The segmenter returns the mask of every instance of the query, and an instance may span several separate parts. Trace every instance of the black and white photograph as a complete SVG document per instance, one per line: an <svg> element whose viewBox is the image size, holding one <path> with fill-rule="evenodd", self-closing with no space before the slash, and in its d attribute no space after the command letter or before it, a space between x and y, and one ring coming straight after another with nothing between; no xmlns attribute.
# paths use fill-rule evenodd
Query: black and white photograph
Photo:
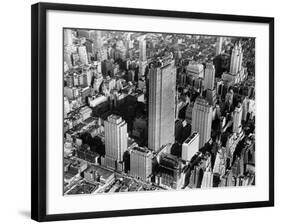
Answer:
<svg viewBox="0 0 281 224"><path fill-rule="evenodd" d="M72 28L64 27L63 35L63 136L63 195L68 195L113 193L176 190L189 191L210 188L245 188L245 192L255 185L255 119L256 115L255 102L255 37L170 33L159 33L135 31L102 30L87 28Z"/></svg>
<svg viewBox="0 0 281 224"><path fill-rule="evenodd" d="M274 19L270 17L181 11L88 5L44 3L32 5L32 92L31 99L32 105L31 212L32 220L49 221L176 213L262 207L270 207L274 205L274 48Z"/></svg>
<svg viewBox="0 0 281 224"><path fill-rule="evenodd" d="M280 8L275 0L260 1L238 0L230 2L223 0L188 1L184 0L163 1L139 0L98 0L26 1L14 0L3 2L1 9L1 112L1 208L0 223L27 224L41 223L80 224L188 224L215 223L240 224L278 223L281 214L280 179L281 134L281 81L280 46Z"/></svg>

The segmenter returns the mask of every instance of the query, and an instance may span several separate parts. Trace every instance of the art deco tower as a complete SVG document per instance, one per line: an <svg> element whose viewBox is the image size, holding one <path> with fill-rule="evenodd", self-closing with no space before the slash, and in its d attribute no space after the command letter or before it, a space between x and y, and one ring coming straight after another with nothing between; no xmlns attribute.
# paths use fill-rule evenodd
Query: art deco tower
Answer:
<svg viewBox="0 0 281 224"><path fill-rule="evenodd" d="M204 87L206 91L206 98L210 105L215 105L216 103L216 97L215 80L215 68L213 64L209 63L206 65L205 72L204 83Z"/></svg>
<svg viewBox="0 0 281 224"><path fill-rule="evenodd" d="M204 83L204 88L207 89L213 90L215 87L214 82L215 84L215 68L213 64L209 63L206 66L205 70Z"/></svg>
<svg viewBox="0 0 281 224"><path fill-rule="evenodd" d="M148 147L156 151L162 146L174 142L175 115L175 106L176 84L176 68L174 64L174 60L170 59L164 63L153 68L149 70L149 114Z"/></svg>
<svg viewBox="0 0 281 224"><path fill-rule="evenodd" d="M124 152L127 148L127 124L120 116L114 115L110 115L104 123L105 133L105 165L111 168L115 169L116 167L116 163L122 161L123 161L123 156Z"/></svg>
<svg viewBox="0 0 281 224"><path fill-rule="evenodd" d="M206 100L201 97L197 97L196 101L195 101L192 113L192 132L198 132L199 134L199 148L203 147L209 140L211 136L212 115L212 107Z"/></svg>
<svg viewBox="0 0 281 224"><path fill-rule="evenodd" d="M231 57L230 68L230 73L233 75L237 74L240 70L241 70L242 66L243 55L242 48L240 41L238 44L236 43L232 51Z"/></svg>

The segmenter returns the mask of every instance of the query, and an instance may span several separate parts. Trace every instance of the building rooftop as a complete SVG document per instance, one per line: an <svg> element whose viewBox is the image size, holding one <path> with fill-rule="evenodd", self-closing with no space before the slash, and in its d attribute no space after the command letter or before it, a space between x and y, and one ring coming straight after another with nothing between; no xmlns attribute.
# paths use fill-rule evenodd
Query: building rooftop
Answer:
<svg viewBox="0 0 281 224"><path fill-rule="evenodd" d="M83 121L84 123L89 124L95 121L97 121L97 118L93 117L90 117Z"/></svg>
<svg viewBox="0 0 281 224"><path fill-rule="evenodd" d="M160 165L161 165L165 167L172 168L179 168L181 160L180 162L180 159L178 157L171 154L163 153L160 158Z"/></svg>
<svg viewBox="0 0 281 224"><path fill-rule="evenodd" d="M122 118L121 116L114 114L112 114L107 117L107 121L115 124L119 124L123 122L125 122Z"/></svg>
<svg viewBox="0 0 281 224"><path fill-rule="evenodd" d="M148 148L144 147L134 147L133 150L138 151L144 153L150 153L151 152Z"/></svg>
<svg viewBox="0 0 281 224"><path fill-rule="evenodd" d="M199 134L196 132L192 133L184 142L184 143L188 143L197 135Z"/></svg>
<svg viewBox="0 0 281 224"><path fill-rule="evenodd" d="M97 172L101 177L101 178L106 180L107 179L113 174L113 172L109 170L103 168L99 166L100 167L96 166L89 166L91 167L87 168L88 169L84 171L87 172Z"/></svg>
<svg viewBox="0 0 281 224"><path fill-rule="evenodd" d="M169 55L162 57L157 58L151 62L154 68L163 68L167 66L172 63L173 63L174 59L173 61L173 55L171 52Z"/></svg>
<svg viewBox="0 0 281 224"><path fill-rule="evenodd" d="M89 194L96 190L98 187L98 185L90 183L84 182L83 182L79 184L69 191L67 194Z"/></svg>
<svg viewBox="0 0 281 224"><path fill-rule="evenodd" d="M186 70L189 72L198 73L202 72L204 69L204 68L203 64L196 63L192 63L186 66Z"/></svg>
<svg viewBox="0 0 281 224"><path fill-rule="evenodd" d="M92 111L90 107L86 106L84 108L83 106L80 110L80 113L83 113Z"/></svg>

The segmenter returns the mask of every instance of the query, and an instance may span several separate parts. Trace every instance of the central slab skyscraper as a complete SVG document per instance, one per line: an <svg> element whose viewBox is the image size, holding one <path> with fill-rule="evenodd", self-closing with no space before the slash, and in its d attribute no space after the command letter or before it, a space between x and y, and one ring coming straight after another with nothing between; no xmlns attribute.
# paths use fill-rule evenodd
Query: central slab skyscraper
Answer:
<svg viewBox="0 0 281 224"><path fill-rule="evenodd" d="M168 56L150 68L148 78L149 76L149 106L148 110L149 114L148 135L148 147L156 152L161 146L174 142L175 115L175 106L176 84L176 68L174 64L175 63L171 56Z"/></svg>

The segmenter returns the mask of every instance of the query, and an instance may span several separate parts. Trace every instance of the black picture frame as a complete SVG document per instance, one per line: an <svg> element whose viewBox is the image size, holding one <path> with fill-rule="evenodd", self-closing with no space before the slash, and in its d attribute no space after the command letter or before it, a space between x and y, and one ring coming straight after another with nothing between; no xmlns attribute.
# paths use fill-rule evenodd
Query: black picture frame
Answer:
<svg viewBox="0 0 281 224"><path fill-rule="evenodd" d="M31 218L37 221L71 220L78 219L140 215L201 211L212 210L247 208L274 206L274 18L266 17L261 17L202 13L175 11L169 11L145 9L110 7L67 4L44 3L38 3L31 6L31 24L32 28L31 33L32 38L31 43L31 59L32 63L31 68L32 75L31 88L32 103L31 107L32 147L31 159L32 163L31 168ZM167 207L139 209L76 213L60 214L54 214L50 215L46 213L46 130L47 126L46 115L46 95L46 30L46 14L48 10L57 10L94 13L104 13L117 14L162 17L170 17L211 20L222 21L249 22L269 24L269 91L269 156L269 200L263 201L206 205Z"/></svg>

